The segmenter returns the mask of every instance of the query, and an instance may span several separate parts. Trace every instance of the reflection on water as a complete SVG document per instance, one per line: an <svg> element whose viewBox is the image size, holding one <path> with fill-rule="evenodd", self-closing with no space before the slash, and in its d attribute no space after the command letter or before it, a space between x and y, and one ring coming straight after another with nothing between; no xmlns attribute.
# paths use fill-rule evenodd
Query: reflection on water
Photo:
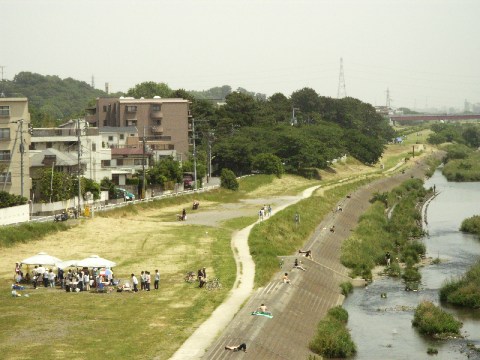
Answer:
<svg viewBox="0 0 480 360"><path fill-rule="evenodd" d="M423 239L427 248L427 256L443 260L440 264L427 266L422 269L422 284L419 292L405 292L403 281L385 278L378 280L364 289L358 288L346 300L344 306L349 313L349 326L358 351L355 359L432 359L426 352L429 347L438 348L439 354L432 357L440 360L461 359L480 359L480 354L466 351L466 340L456 339L445 341L438 341L421 336L411 325L413 310L421 300L429 300L439 304L438 290L446 279L461 275L480 257L480 242L475 236L463 234L458 230L463 219L480 213L480 183L448 183L438 170L426 183L426 188L435 186L439 195L428 206L428 225L426 229L429 235ZM462 310L444 306L446 310L455 314L464 324L462 332L470 343L480 347L480 311ZM381 298L380 293L387 293L387 298Z"/></svg>

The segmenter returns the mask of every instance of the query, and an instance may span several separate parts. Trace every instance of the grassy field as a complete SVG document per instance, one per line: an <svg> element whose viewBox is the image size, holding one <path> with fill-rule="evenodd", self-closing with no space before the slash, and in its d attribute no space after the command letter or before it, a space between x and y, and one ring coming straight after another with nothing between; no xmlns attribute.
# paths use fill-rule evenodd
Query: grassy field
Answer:
<svg viewBox="0 0 480 360"><path fill-rule="evenodd" d="M256 221L259 202L268 197L292 195L320 182L287 175L280 179L264 175L244 178L240 182L240 192L218 190L194 196L200 202L199 221L178 222L174 217L184 208L190 209L194 197L190 195L123 208L103 213L97 213L95 219L82 220L69 230L56 229L51 233L32 238L28 236L0 245L2 260L0 265L0 351L4 359L168 359L176 350L225 298L233 284L236 270L230 244L232 232ZM104 294L82 293L68 293L55 289L29 289L21 293L30 295L14 298L10 294L14 263L43 250L62 259L79 259L95 253L118 263L114 270L117 278L128 281L132 272L139 274L143 269L153 273L157 268L161 273L160 290L133 294L112 292ZM336 165L333 171L322 173L322 184L332 184L343 178L355 179L358 175L379 170L354 163ZM195 271L203 266L207 267L207 275L218 277L224 286L222 290L209 292L183 281L186 271ZM348 181L343 186L335 188L330 192L316 191L316 196L325 196L325 209L319 209L316 219L309 219L312 228L329 206L351 186L359 185ZM279 227L282 222L288 223L294 211L308 211L311 200L279 213L275 235L281 229L285 238L294 233L291 226ZM295 237L282 251L295 250L309 235L308 231ZM257 255L261 272L255 283L260 283L270 275L269 265L261 265L261 259ZM254 231L264 231L271 220L276 216ZM217 217L211 216L211 212L216 212ZM308 219L302 217L302 224Z"/></svg>

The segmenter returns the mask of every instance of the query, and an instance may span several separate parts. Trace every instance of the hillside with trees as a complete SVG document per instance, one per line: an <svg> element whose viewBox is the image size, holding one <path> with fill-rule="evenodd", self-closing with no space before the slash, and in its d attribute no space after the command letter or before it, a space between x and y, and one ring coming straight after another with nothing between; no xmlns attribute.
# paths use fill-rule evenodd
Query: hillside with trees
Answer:
<svg viewBox="0 0 480 360"><path fill-rule="evenodd" d="M106 96L105 92L93 88L85 82L69 78L62 79L57 76L46 75L46 76L30 72L19 72L11 81L5 80L0 82L0 92L6 97L27 97L29 101L29 109L31 116L32 123L34 127L53 127L70 119L79 116L83 116L88 105L93 105L96 98L102 96Z"/></svg>

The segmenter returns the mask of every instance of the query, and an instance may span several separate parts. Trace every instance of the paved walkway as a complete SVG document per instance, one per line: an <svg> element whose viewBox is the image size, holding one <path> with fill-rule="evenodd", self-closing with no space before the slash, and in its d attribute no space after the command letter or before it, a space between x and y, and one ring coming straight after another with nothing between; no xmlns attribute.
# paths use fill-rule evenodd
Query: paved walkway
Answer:
<svg viewBox="0 0 480 360"><path fill-rule="evenodd" d="M235 233L232 239L232 249L234 254L237 267L237 273L235 282L233 288L228 297L221 305L217 307L210 317L190 336L171 358L173 360L179 360L200 359L221 331L225 329L232 320L241 307L244 302L248 299L252 292L254 284L255 265L249 251L248 238L251 230L256 223L251 225ZM320 186L315 186L304 191L300 197L293 197L289 200L275 207L276 212L281 210L301 200L310 196Z"/></svg>

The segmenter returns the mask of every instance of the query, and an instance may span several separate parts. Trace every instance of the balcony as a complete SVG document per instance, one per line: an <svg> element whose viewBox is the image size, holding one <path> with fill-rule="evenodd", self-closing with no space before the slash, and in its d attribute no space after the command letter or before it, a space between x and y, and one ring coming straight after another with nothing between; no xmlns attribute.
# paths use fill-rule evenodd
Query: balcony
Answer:
<svg viewBox="0 0 480 360"><path fill-rule="evenodd" d="M159 110L152 110L150 114L150 117L153 119L162 119L163 117L163 113Z"/></svg>
<svg viewBox="0 0 480 360"><path fill-rule="evenodd" d="M152 133L155 134L159 134L159 135L163 134L163 126L152 126L151 129Z"/></svg>

